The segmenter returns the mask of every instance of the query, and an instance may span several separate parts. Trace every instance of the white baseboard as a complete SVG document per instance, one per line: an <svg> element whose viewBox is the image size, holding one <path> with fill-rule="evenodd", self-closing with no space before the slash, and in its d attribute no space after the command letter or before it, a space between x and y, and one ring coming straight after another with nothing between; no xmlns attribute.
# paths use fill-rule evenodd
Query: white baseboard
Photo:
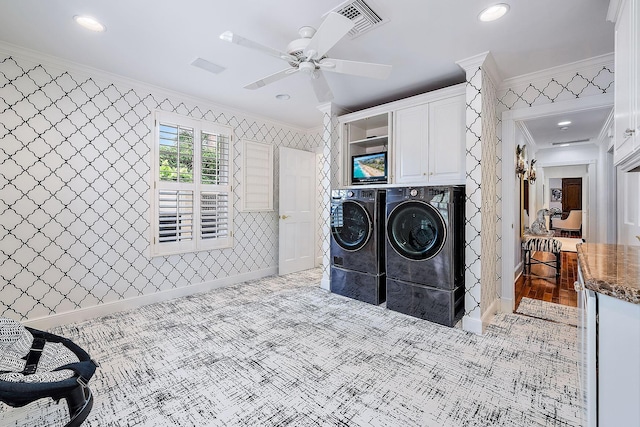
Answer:
<svg viewBox="0 0 640 427"><path fill-rule="evenodd" d="M240 283L245 281L258 279L277 274L277 266L265 269L194 284L150 294L107 303L94 306L24 321L23 325L38 329L47 329L58 326L82 321L154 303L190 295Z"/></svg>
<svg viewBox="0 0 640 427"><path fill-rule="evenodd" d="M329 291L330 291L330 278L328 277L325 278L324 275L321 281L321 288L326 290Z"/></svg>
<svg viewBox="0 0 640 427"><path fill-rule="evenodd" d="M483 333L487 326L492 322L494 317L497 312L501 302L500 298L496 298L482 316L481 320Z"/></svg>
<svg viewBox="0 0 640 427"><path fill-rule="evenodd" d="M496 298L490 306L481 317L480 319L472 318L466 315L463 318L462 329L466 331L474 333L480 335L484 334L487 325L488 325L492 322L495 315L501 302L500 298Z"/></svg>
<svg viewBox="0 0 640 427"><path fill-rule="evenodd" d="M501 298L500 301L500 311L503 313L509 313L509 314L513 313L514 305L514 300L510 298Z"/></svg>
<svg viewBox="0 0 640 427"><path fill-rule="evenodd" d="M482 323L481 319L475 319L465 315L462 320L462 329L466 331L474 333L482 336L483 330Z"/></svg>

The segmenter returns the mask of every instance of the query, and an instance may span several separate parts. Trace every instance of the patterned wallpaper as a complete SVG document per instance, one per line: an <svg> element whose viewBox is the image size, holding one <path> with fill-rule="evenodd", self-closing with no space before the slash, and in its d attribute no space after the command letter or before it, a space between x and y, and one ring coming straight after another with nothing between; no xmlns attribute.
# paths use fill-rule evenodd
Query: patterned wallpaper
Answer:
<svg viewBox="0 0 640 427"><path fill-rule="evenodd" d="M225 277L278 267L278 147L285 146L314 152L323 142L321 135L242 116L144 89L132 89L93 77L0 54L0 240L0 315L26 320L116 301ZM273 212L241 213L238 199L241 188L241 144L236 143L233 164L235 246L231 249L149 258L149 205L151 113L155 108L233 126L236 139L246 138L275 145L275 208Z"/></svg>
<svg viewBox="0 0 640 427"><path fill-rule="evenodd" d="M485 313L498 298L499 285L501 278L500 271L497 267L500 263L500 252L499 247L500 239L499 226L501 219L501 215L497 209L497 201L500 197L497 192L497 171L501 165L497 154L496 115L495 109L496 103L496 88L487 72L482 72L482 157L483 161L482 166L482 216L481 220L482 240L482 251L483 261L481 279L482 286L481 293L481 313Z"/></svg>
<svg viewBox="0 0 640 427"><path fill-rule="evenodd" d="M466 102L467 106L466 123L466 191L465 224L465 318L479 319L481 314L480 310L481 270L481 180L482 176L481 171L482 150L481 137L481 81L482 72L479 67L474 70L467 70Z"/></svg>

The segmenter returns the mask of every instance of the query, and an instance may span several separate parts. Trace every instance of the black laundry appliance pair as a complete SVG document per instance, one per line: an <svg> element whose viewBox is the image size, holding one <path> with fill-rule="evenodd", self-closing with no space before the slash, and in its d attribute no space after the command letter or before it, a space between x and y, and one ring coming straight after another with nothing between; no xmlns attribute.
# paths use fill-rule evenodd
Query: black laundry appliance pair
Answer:
<svg viewBox="0 0 640 427"><path fill-rule="evenodd" d="M460 319L464 312L464 186L435 186L431 187L399 187L383 189L360 189L336 190L332 193L331 214L331 291L335 293L377 305L385 301L388 309L452 327Z"/></svg>

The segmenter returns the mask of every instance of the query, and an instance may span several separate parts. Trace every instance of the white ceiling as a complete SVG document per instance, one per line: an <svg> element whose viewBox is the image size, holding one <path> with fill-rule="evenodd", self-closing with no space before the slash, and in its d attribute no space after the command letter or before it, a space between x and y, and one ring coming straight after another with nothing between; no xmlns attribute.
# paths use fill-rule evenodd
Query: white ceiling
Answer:
<svg viewBox="0 0 640 427"><path fill-rule="evenodd" d="M282 60L220 40L219 35L227 29L269 47L284 50L303 24L318 27L326 13L340 4L343 0L238 0L226 1L204 0L0 0L0 41L33 50L140 81L209 100L215 103L304 128L320 126L321 117L313 90L303 74L295 74L258 90L242 89L248 83L288 67ZM506 0L512 9L503 19L492 23L481 23L476 17L483 8L497 2L489 0L366 0L388 22L354 40L347 36L328 52L329 57L393 65L391 76L384 81L331 73L324 73L335 96L334 103L350 111L409 96L432 89L464 81L464 73L454 62L488 51L492 52L503 79L613 52L613 24L606 21L607 0ZM105 33L92 33L76 25L72 17L79 14L92 14L108 27ZM221 74L212 74L189 65L197 56L227 68ZM275 94L290 93L290 101L275 100Z"/></svg>
<svg viewBox="0 0 640 427"><path fill-rule="evenodd" d="M523 125L535 142L538 149L543 149L557 147L559 146L552 143L568 143L573 146L597 143L597 139L604 127L613 107L593 109L578 112L566 113L538 118L525 121ZM558 123L571 120L571 124L564 126L559 126Z"/></svg>

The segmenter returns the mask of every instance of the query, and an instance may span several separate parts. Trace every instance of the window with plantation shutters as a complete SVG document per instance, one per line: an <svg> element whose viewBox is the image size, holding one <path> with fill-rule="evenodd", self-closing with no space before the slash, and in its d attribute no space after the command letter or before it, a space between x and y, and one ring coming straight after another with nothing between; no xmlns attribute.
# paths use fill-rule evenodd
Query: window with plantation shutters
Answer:
<svg viewBox="0 0 640 427"><path fill-rule="evenodd" d="M230 127L165 112L158 111L155 115L154 130L153 164L152 237L152 256L164 255L232 247L232 242L231 164L232 131Z"/></svg>

